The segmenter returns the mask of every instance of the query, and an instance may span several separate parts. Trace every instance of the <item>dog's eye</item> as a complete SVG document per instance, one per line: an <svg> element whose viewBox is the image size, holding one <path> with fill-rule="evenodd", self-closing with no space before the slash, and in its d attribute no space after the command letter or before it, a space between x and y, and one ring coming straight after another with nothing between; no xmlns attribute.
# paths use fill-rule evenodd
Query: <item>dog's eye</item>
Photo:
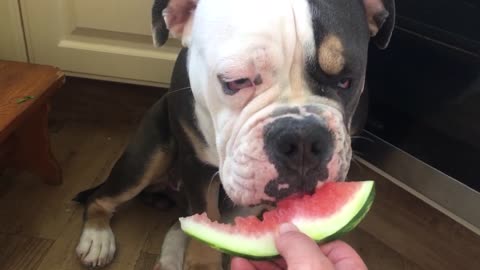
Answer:
<svg viewBox="0 0 480 270"><path fill-rule="evenodd" d="M343 79L342 79L337 83L337 87L341 88L342 89L350 89L351 85L351 79L345 78Z"/></svg>
<svg viewBox="0 0 480 270"><path fill-rule="evenodd" d="M225 93L229 95L232 95L243 89L254 86L253 85L253 83L250 79L246 78L241 78L243 79L240 79L228 82L224 82Z"/></svg>

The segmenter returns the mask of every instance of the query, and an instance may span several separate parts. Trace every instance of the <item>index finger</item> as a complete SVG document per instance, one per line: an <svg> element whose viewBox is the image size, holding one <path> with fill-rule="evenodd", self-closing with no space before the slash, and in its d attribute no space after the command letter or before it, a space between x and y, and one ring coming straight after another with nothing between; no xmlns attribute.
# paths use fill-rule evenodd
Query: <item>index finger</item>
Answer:
<svg viewBox="0 0 480 270"><path fill-rule="evenodd" d="M291 224L284 224L280 226L280 235L277 237L276 242L277 248L279 252L286 261L289 270L321 269L322 270L334 270L333 266L327 257L322 252L315 242L305 235L299 232L295 226Z"/></svg>
<svg viewBox="0 0 480 270"><path fill-rule="evenodd" d="M286 268L285 264L279 263L275 261L252 261L242 258L241 258L236 257L232 259L231 264L231 269L234 270L279 270L286 269Z"/></svg>
<svg viewBox="0 0 480 270"><path fill-rule="evenodd" d="M361 258L355 250L350 246L344 242L337 240L320 246L321 251L325 254L332 263L336 269L340 270L344 269L367 270L367 268L365 264Z"/></svg>

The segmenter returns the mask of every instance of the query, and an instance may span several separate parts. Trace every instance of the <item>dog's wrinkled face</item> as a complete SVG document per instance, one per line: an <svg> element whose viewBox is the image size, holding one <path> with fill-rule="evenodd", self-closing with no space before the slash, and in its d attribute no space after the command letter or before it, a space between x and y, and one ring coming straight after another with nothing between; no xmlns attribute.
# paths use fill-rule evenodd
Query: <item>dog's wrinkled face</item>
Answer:
<svg viewBox="0 0 480 270"><path fill-rule="evenodd" d="M189 47L188 68L191 86L196 102L196 115L199 126L208 144L206 161L218 166L223 186L233 202L240 205L251 205L275 201L298 192L311 192L318 186L327 181L340 181L345 179L351 159L351 151L349 131L352 117L364 86L367 53L371 30L362 1L342 0L242 0L200 0L196 5L194 15L184 25L183 42Z"/></svg>

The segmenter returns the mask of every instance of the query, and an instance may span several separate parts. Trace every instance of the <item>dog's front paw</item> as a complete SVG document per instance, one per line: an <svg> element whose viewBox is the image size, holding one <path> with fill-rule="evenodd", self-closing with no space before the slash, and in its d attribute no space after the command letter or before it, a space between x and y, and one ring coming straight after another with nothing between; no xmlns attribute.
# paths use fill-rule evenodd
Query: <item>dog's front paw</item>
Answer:
<svg viewBox="0 0 480 270"><path fill-rule="evenodd" d="M102 229L85 228L83 231L76 249L77 254L83 264L88 267L102 267L110 263L114 256L116 248L115 243L115 238L112 231L109 227Z"/></svg>

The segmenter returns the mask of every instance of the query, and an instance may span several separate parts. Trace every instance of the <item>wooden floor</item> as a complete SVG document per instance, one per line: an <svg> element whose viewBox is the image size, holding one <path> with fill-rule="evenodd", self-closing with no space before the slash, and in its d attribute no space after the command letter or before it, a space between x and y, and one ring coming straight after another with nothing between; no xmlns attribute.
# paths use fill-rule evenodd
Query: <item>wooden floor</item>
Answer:
<svg viewBox="0 0 480 270"><path fill-rule="evenodd" d="M67 270L83 269L76 258L74 251L80 233L82 209L70 200L79 191L102 181L107 176L112 165L119 156L146 109L162 95L161 89L69 78L65 87L54 99L50 121L50 128L54 153L63 168L64 184L58 187L45 186L35 177L28 174L7 171L0 178L0 270ZM351 175L352 179L362 179L371 178L377 180L377 199L371 212L358 229L343 238L356 248L372 270L429 270L480 270L480 237L466 229L378 175L364 168L354 165ZM140 201L134 201L119 210L113 221L113 229L117 236L118 252L113 264L106 269L151 269L159 253L164 232L178 214L175 209L165 212L145 206ZM190 250L187 269L211 269L217 258L215 253L197 243L195 248Z"/></svg>

